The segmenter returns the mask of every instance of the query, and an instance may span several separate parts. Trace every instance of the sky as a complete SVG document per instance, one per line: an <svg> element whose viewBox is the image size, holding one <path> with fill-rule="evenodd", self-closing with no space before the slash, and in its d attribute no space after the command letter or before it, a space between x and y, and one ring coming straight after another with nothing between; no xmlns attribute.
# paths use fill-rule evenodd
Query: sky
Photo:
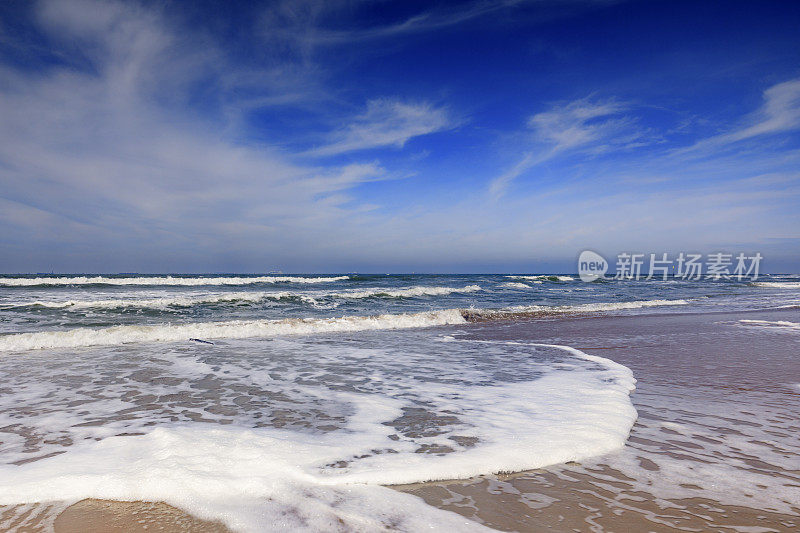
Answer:
<svg viewBox="0 0 800 533"><path fill-rule="evenodd" d="M0 2L0 272L455 272L574 272L577 255L586 248L613 258L619 252L760 252L768 272L800 272L800 2L768 2L522 0L449 2L310 0L267 2L31 1Z"/></svg>

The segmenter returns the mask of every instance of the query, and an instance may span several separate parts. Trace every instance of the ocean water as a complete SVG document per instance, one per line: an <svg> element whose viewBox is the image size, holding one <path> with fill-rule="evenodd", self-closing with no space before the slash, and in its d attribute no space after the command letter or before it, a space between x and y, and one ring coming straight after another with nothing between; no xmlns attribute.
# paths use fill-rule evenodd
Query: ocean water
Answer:
<svg viewBox="0 0 800 533"><path fill-rule="evenodd" d="M117 344L141 341L180 341L190 337L207 339L268 337L275 334L305 333L431 326L461 322L463 318L498 318L503 315L662 311L665 306L682 306L681 312L767 308L800 304L800 282L796 276L764 276L757 282L668 280L664 281L600 281L588 284L571 275L304 275L286 276L182 275L156 276L125 275L109 276L76 275L72 276L0 276L0 347L2 351Z"/></svg>
<svg viewBox="0 0 800 533"><path fill-rule="evenodd" d="M54 510L84 498L163 501L241 531L290 530L483 530L484 526L384 485L470 478L484 473L515 472L588 459L622 449L638 414L630 398L636 382L633 372L623 365L564 344L468 339L462 334L476 324L506 324L571 316L701 313L797 308L800 304L800 277L769 275L756 282L714 281L605 281L585 283L570 275L328 275L273 276L195 275L149 276L5 276L0 284L0 506L59 501ZM795 322L742 319L731 327L775 333L798 331Z"/></svg>

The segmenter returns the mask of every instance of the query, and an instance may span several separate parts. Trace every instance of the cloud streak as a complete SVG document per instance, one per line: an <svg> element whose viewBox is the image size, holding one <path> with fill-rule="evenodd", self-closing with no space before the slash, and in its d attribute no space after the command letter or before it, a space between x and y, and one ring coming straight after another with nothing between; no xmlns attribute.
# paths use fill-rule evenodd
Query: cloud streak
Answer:
<svg viewBox="0 0 800 533"><path fill-rule="evenodd" d="M701 140L681 152L703 155L705 151L766 135L790 132L800 129L800 78L773 85L763 92L764 103L761 108L749 116L739 128Z"/></svg>
<svg viewBox="0 0 800 533"><path fill-rule="evenodd" d="M605 154L613 151L634 149L662 142L663 138L656 132L641 127L632 112L632 106L615 101L600 102L584 98L564 104L557 104L550 109L531 116L527 122L533 148L526 152L515 165L489 183L489 194L496 199L502 197L512 182L538 165L565 154L575 158L578 154ZM690 146L656 156L659 165L682 162L689 158L702 158L719 159L725 149L739 142L761 139L766 136L792 132L800 129L800 79L793 79L768 87L763 94L763 103L760 108L741 119L738 126L723 133L700 139ZM642 152L644 158L652 158L648 153Z"/></svg>
<svg viewBox="0 0 800 533"><path fill-rule="evenodd" d="M312 0L301 1L293 0L284 0L272 6L265 11L261 22L265 33L270 40L287 43L304 55L310 54L316 47L358 43L405 36L411 34L429 32L459 25L490 14L532 3L530 0L506 0L491 2L481 0L469 2L455 8L438 8L420 12L398 22L354 28L338 29L327 27L325 23L336 19L336 15L341 11L357 9L364 2ZM579 1L576 4L592 3Z"/></svg>
<svg viewBox="0 0 800 533"><path fill-rule="evenodd" d="M402 148L410 139L453 128L456 124L444 108L434 106L428 103L411 103L388 99L376 99L368 102L366 111L354 119L346 128L333 132L330 136L330 143L307 153L308 155L319 156L326 156L387 146Z"/></svg>
<svg viewBox="0 0 800 533"><path fill-rule="evenodd" d="M627 147L641 140L643 132L636 127L635 121L623 114L629 107L615 101L599 102L584 98L565 104L557 104L550 109L531 116L527 121L528 128L532 135L531 141L535 148L528 152L509 170L492 180L489 186L489 192L496 199L502 196L513 181L532 168L567 151L590 148L595 152L599 152Z"/></svg>

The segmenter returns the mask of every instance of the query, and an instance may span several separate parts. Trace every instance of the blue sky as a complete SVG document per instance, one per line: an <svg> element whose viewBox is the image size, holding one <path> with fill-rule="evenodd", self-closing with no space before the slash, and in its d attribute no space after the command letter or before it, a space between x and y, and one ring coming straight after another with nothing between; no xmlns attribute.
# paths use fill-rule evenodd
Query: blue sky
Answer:
<svg viewBox="0 0 800 533"><path fill-rule="evenodd" d="M63 1L0 3L0 272L255 272L276 269L292 272L451 272L574 271L577 254L587 247L612 257L619 252L762 252L767 270L800 272L800 4L795 2L597 1L418 2L290 1L257 4L238 2L103 2Z"/></svg>

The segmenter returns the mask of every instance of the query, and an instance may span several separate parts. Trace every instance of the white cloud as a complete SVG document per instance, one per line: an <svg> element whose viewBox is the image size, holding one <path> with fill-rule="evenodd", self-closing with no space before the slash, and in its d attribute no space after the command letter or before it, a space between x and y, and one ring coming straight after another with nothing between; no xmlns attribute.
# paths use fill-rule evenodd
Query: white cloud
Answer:
<svg viewBox="0 0 800 533"><path fill-rule="evenodd" d="M490 182L489 193L496 198L502 196L513 181L534 167L561 154L577 150L590 153L599 153L628 148L633 148L659 140L658 136L637 126L635 119L627 115L630 107L618 102L596 102L586 98L557 106L528 118L527 126L532 129L535 149L528 151L513 167ZM760 109L746 117L738 127L725 133L701 139L690 147L674 151L670 156L714 157L719 155L719 151L734 143L767 135L794 131L800 128L800 79L794 79L770 87L764 91L764 102Z"/></svg>
<svg viewBox="0 0 800 533"><path fill-rule="evenodd" d="M528 170L538 162L532 153L526 153L522 159L509 170L492 180L489 190L491 195L496 199L503 195L511 182Z"/></svg>
<svg viewBox="0 0 800 533"><path fill-rule="evenodd" d="M129 249L156 256L160 253L206 253L210 251L259 245L265 254L288 246L294 235L275 231L290 225L296 235L316 231L316 227L340 227L347 217L364 209L342 192L364 182L387 178L387 173L376 162L324 168L292 164L291 157L264 145L241 145L221 133L226 125L192 113L190 107L170 104L177 98L189 98L189 87L211 73L216 77L237 76L214 64L218 56L212 45L201 49L179 45L189 39L180 28L171 27L161 14L134 4L79 1L75 3L47 2L39 10L43 29L63 47L77 46L90 63L54 66L35 72L2 68L4 83L0 89L0 191L0 219L5 242L25 243L56 254L92 243L98 250Z"/></svg>
<svg viewBox="0 0 800 533"><path fill-rule="evenodd" d="M549 145L551 154L595 142L607 140L630 122L619 118L620 113L625 110L624 106L616 102L594 103L585 98L567 104L557 106L550 110L536 114L529 118L528 125L534 132L537 139Z"/></svg>
<svg viewBox="0 0 800 533"><path fill-rule="evenodd" d="M618 102L597 102L584 98L569 103L556 105L546 111L533 115L528 119L527 124L533 135L531 143L536 147L529 151L509 170L492 180L489 189L491 195L496 198L504 194L511 182L535 166L569 150L583 149L598 152L627 147L640 141L644 133L635 126L635 121L622 114L629 108Z"/></svg>
<svg viewBox="0 0 800 533"><path fill-rule="evenodd" d="M531 2L524 0L508 0L489 2L481 0L466 3L454 8L436 8L418 13L398 22L359 28L336 29L325 24L336 21L338 13L357 10L359 1L313 0L284 0L275 3L266 9L261 21L266 39L278 41L293 47L302 55L309 55L316 46L347 44L432 31L460 24L483 16Z"/></svg>
<svg viewBox="0 0 800 533"><path fill-rule="evenodd" d="M280 47L292 49L307 59L318 47L372 43L380 40L438 31L479 20L487 24L509 24L515 21L530 24L614 4L621 0L572 0L557 2L543 2L539 0L473 0L451 6L444 3L401 19L380 25L356 26L338 24L341 13L354 13L363 5L369 6L369 2L354 0L281 0L266 9L261 21L265 38Z"/></svg>
<svg viewBox="0 0 800 533"><path fill-rule="evenodd" d="M760 109L748 117L740 127L731 131L701 140L682 152L691 152L700 153L707 150L719 148L729 144L765 135L782 133L800 129L800 78L773 85L763 93L764 103Z"/></svg>
<svg viewBox="0 0 800 533"><path fill-rule="evenodd" d="M368 102L366 111L355 118L347 127L335 132L331 135L329 144L310 151L308 155L323 156L387 146L403 147L407 141L412 138L452 128L455 124L444 108L427 103L413 103L390 99L376 99Z"/></svg>

